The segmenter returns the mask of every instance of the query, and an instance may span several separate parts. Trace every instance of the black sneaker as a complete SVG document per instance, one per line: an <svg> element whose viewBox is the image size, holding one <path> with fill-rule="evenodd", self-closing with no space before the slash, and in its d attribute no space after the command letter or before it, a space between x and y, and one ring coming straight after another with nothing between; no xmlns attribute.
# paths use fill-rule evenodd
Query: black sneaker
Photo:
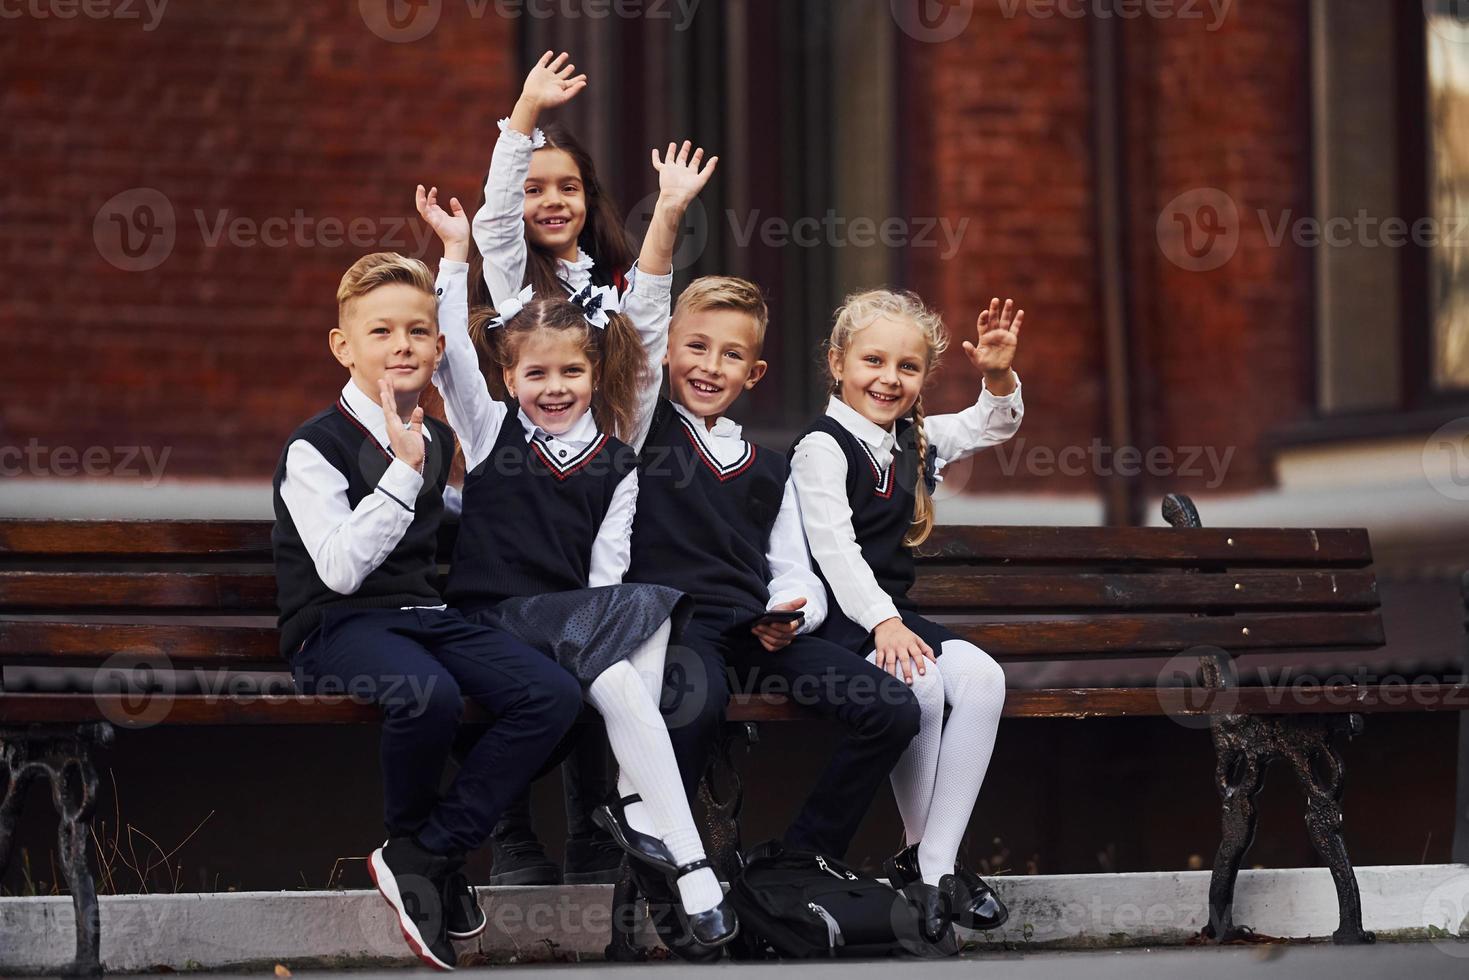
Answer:
<svg viewBox="0 0 1469 980"><path fill-rule="evenodd" d="M565 869L563 877L566 884L615 884L619 879L624 851L606 834L600 831L588 836L568 838L565 851Z"/></svg>
<svg viewBox="0 0 1469 980"><path fill-rule="evenodd" d="M525 886L558 885L562 883L560 868L547 856L543 846L535 837L503 840L492 838L493 865L489 883L494 886L518 885Z"/></svg>
<svg viewBox="0 0 1469 980"><path fill-rule="evenodd" d="M478 902L477 893L463 872L463 859L451 862L443 882L442 899L445 911L447 936L452 940L461 941L475 938L483 932L487 925L487 917Z"/></svg>
<svg viewBox="0 0 1469 980"><path fill-rule="evenodd" d="M446 972L455 969L456 957L448 936L442 894L443 880L448 870L449 860L426 850L410 837L391 838L386 844L373 851L368 860L368 870L377 888L393 909L406 942L417 957L427 965Z"/></svg>

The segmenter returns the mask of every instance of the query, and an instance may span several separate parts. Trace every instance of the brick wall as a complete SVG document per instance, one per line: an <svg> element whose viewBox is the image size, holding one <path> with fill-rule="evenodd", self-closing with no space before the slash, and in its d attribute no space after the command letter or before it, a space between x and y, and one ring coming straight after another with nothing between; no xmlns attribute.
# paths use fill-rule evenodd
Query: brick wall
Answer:
<svg viewBox="0 0 1469 980"><path fill-rule="evenodd" d="M268 477L290 428L328 402L345 377L325 347L339 276L357 256L383 247L412 254L438 255L437 240L418 222L411 199L415 182L437 183L473 205L492 144L495 118L511 103L513 24L493 14L472 20L468 5L447 3L435 28L417 41L387 41L373 31L355 0L320 4L270 0L235 5L173 0L150 31L144 5L137 20L21 16L0 22L0 153L7 178L0 187L0 250L9 281L0 308L0 329L12 342L23 339L24 363L6 371L10 390L0 406L0 443L83 447L145 444L171 450L168 476ZM129 265L116 222L99 212L115 194L139 188L112 209L133 220L132 243L165 251L167 238L149 230L173 227L173 246L154 269L126 272L108 259ZM255 228L278 248L249 235Z"/></svg>

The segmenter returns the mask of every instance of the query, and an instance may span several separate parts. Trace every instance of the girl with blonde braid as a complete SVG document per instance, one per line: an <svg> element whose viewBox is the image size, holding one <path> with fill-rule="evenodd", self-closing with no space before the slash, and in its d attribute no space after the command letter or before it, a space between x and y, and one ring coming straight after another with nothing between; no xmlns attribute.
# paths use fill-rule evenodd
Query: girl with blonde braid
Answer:
<svg viewBox="0 0 1469 980"><path fill-rule="evenodd" d="M851 295L838 313L825 351L832 392L825 415L808 428L792 450L791 471L812 556L827 590L830 614L817 635L852 649L910 685L921 706L921 727L890 778L905 827L907 846L884 865L890 880L917 906L925 939L939 944L956 924L975 929L995 928L1009 915L996 895L979 877L956 863L960 847L992 753L1005 694L1004 672L982 649L918 615L908 594L915 576L911 549L928 538L934 523L932 493L944 465L1012 438L1024 413L1019 380L1011 367L1025 313L995 299L979 317L976 341L962 344L964 354L985 379L977 403L958 414L925 416L920 392L950 342L941 318L913 294L878 290Z"/></svg>

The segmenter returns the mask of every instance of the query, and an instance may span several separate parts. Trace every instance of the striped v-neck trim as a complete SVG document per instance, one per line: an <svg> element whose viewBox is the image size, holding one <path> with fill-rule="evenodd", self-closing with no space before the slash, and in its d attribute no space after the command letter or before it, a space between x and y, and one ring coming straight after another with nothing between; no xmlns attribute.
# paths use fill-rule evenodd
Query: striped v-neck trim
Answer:
<svg viewBox="0 0 1469 980"><path fill-rule="evenodd" d="M532 439L531 443L537 455L558 480L564 480L591 461L605 446L609 440L609 435L601 433L581 451L566 461L558 461L540 439Z"/></svg>
<svg viewBox="0 0 1469 980"><path fill-rule="evenodd" d="M744 451L741 456L727 465L722 465L717 457L704 442L695 425L682 415L676 412L675 416L681 424L699 456L714 474L723 482L730 480L744 472L754 461L756 454L756 448L748 442L744 442Z"/></svg>
<svg viewBox="0 0 1469 980"><path fill-rule="evenodd" d="M854 437L854 440L861 449L873 471L876 482L875 493L878 497L889 499L892 495L892 476L894 468L893 464L894 460L890 460L885 470L879 466L869 446L863 440Z"/></svg>

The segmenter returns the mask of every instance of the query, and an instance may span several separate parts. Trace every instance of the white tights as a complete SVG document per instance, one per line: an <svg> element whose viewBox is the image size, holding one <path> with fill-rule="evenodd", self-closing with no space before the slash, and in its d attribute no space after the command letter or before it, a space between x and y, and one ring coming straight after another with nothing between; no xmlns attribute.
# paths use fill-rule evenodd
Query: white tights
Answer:
<svg viewBox="0 0 1469 980"><path fill-rule="evenodd" d="M640 795L643 802L626 807L627 822L638 830L660 838L679 865L706 857L682 784L678 765L659 706L667 646L671 635L671 624L667 622L630 657L608 668L591 683L587 697L604 719L612 751L619 764L618 787L619 796ZM724 897L714 870L707 868L682 876L677 882L684 911L693 914L714 908Z"/></svg>
<svg viewBox="0 0 1469 980"><path fill-rule="evenodd" d="M951 640L943 642L937 663L927 662L925 675L915 673L912 688L921 708L920 730L891 773L891 780L909 844L919 842L919 863L924 882L937 887L941 876L952 871L993 751L1005 696L1005 679L1001 666L981 649L966 641ZM946 702L951 708L947 724L943 721ZM867 659L875 662L875 653Z"/></svg>

